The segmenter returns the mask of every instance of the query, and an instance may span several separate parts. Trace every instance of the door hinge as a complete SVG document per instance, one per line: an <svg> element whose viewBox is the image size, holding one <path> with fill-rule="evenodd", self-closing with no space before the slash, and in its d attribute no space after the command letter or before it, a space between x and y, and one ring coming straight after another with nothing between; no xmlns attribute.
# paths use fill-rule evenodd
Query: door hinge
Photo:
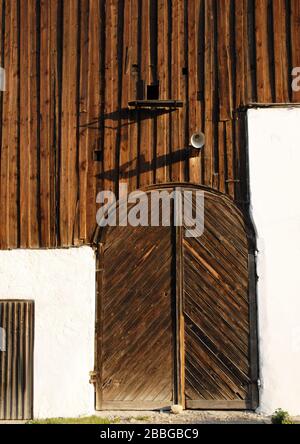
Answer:
<svg viewBox="0 0 300 444"><path fill-rule="evenodd" d="M90 371L89 374L89 383L92 384L96 384L97 382L98 377L99 373L98 371Z"/></svg>

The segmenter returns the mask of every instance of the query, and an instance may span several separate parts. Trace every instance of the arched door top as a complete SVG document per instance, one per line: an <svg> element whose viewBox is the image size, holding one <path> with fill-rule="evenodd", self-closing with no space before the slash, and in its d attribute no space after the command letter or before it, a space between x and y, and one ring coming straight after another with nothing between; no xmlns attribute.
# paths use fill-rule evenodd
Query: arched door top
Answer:
<svg viewBox="0 0 300 444"><path fill-rule="evenodd" d="M153 191L160 191L168 190L172 191L177 190L186 191L196 191L198 190L203 192L205 197L216 199L216 201L220 201L227 209L244 227L248 239L252 244L253 234L253 230L248 221L243 214L231 197L218 191L208 187L200 185L188 183L180 182L174 182L170 183L157 184L151 185L134 190L132 193L137 193L141 192L150 193ZM106 231L111 227L102 227L97 225L93 239L93 244L96 245L104 241L106 235ZM116 209L120 204L119 199L116 203Z"/></svg>

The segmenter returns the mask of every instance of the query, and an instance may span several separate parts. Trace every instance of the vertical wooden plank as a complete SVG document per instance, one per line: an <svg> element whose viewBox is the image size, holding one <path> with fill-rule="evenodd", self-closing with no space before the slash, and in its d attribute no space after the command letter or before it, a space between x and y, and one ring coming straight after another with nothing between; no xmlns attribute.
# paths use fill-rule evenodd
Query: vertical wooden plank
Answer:
<svg viewBox="0 0 300 444"><path fill-rule="evenodd" d="M50 232L51 209L50 202L50 170L51 144L51 51L49 42L51 42L51 3L41 0L40 7L40 11L41 15L40 20L40 211L41 233L41 246L48 247L51 245Z"/></svg>
<svg viewBox="0 0 300 444"><path fill-rule="evenodd" d="M51 2L51 18L50 22L51 30L51 122L52 134L51 138L52 148L52 153L50 165L50 191L51 195L50 204L51 236L51 246L58 246L59 232L59 171L61 136L61 96L62 74L62 33L60 29L63 19L61 16L62 4L59 0L55 0Z"/></svg>
<svg viewBox="0 0 300 444"><path fill-rule="evenodd" d="M152 112L142 111L140 114L141 118L140 123L140 148L139 169L140 167L139 182L140 186L143 187L152 184L154 180L153 167L154 167L153 150L153 120L150 114ZM151 48L150 41L151 37L150 26L150 14L151 0L144 0L141 2L142 8L140 20L142 21L141 50L141 78L145 84L145 92L146 94L147 85L151 84L153 80L151 65Z"/></svg>
<svg viewBox="0 0 300 444"><path fill-rule="evenodd" d="M79 168L79 205L80 209L79 216L79 238L83 240L87 238L87 204L86 200L87 196L87 182L88 160L88 136L89 126L97 127L97 122L90 122L89 116L88 85L88 73L90 65L89 56L89 2L81 2L80 21L80 80L79 113L79 144L78 148Z"/></svg>
<svg viewBox="0 0 300 444"><path fill-rule="evenodd" d="M9 130L7 142L8 142L8 153L9 151L8 162L9 162L7 172L8 184L8 233L8 237L7 241L10 248L17 247L17 237L18 239L17 228L17 164L18 136L17 120L18 112L17 98L19 94L16 94L18 82L18 56L17 41L18 37L17 30L17 6L13 5L11 13L13 14L10 20L11 37L10 46L11 55L10 64L8 67L8 83L10 98L10 102L11 108L8 110L9 116L12 120L9 124Z"/></svg>
<svg viewBox="0 0 300 444"><path fill-rule="evenodd" d="M30 33L29 47L28 49L30 62L29 65L29 91L30 114L29 127L30 159L29 179L30 199L30 217L29 222L30 244L31 248L37 248L40 244L40 237L39 233L40 227L39 223L38 186L39 179L38 156L39 155L37 119L39 109L38 108L38 89L37 56L37 22L38 18L37 13L37 6L35 0L31 0L27 6L28 10Z"/></svg>
<svg viewBox="0 0 300 444"><path fill-rule="evenodd" d="M214 127L215 123L210 120L205 120L205 145L203 149L204 159L204 185L209 187L213 187L214 157L214 146L215 140Z"/></svg>
<svg viewBox="0 0 300 444"><path fill-rule="evenodd" d="M97 175L99 171L99 163L94 160L94 151L99 149L100 143L99 125L101 96L100 98L100 55L101 47L100 45L101 39L100 35L101 31L101 2L98 0L93 0L89 2L90 9L89 20L89 54L90 56L88 86L88 99L89 103L88 110L90 122L97 122L96 129L88 128L88 159L86 199L87 205L87 210L86 214L87 220L87 238L85 241L90 242L96 227L96 205L97 183Z"/></svg>
<svg viewBox="0 0 300 444"><path fill-rule="evenodd" d="M20 0L21 25L20 36L20 100L20 243L21 247L39 247L39 232L37 196L38 192L38 172L37 163L38 153L37 110L37 96L38 90L36 54L37 50L36 45L37 35L37 17L36 2L33 0Z"/></svg>
<svg viewBox="0 0 300 444"><path fill-rule="evenodd" d="M6 78L6 93L1 92L1 103L2 107L1 112L1 142L0 165L0 209L2 217L0 227L0 248L3 249L8 247L9 239L9 214L8 207L9 203L8 196L8 177L7 177L9 161L9 147L7 139L9 133L8 126L11 121L8 116L9 104L9 100L12 96L11 92L9 95L10 87ZM4 40L1 44L1 66L7 70L9 64L11 51L10 50L10 21L11 13L10 15L11 4L9 3L5 9L5 2L1 2L1 26L3 23L5 27Z"/></svg>
<svg viewBox="0 0 300 444"><path fill-rule="evenodd" d="M214 109L213 94L215 83L214 60L214 46L215 42L214 27L213 0L209 0L205 2L205 120L213 120L214 114Z"/></svg>
<svg viewBox="0 0 300 444"><path fill-rule="evenodd" d="M72 0L70 3L70 46L69 59L70 67L68 86L70 96L69 105L68 143L69 147L69 168L68 172L69 178L69 219L68 234L69 238L68 245L78 244L78 221L79 217L78 204L78 187L79 183L78 174L78 118L78 84L79 80L78 75L78 66L79 64L78 49L79 40L78 35L79 23L78 10L80 0Z"/></svg>
<svg viewBox="0 0 300 444"><path fill-rule="evenodd" d="M60 244L61 246L68 245L69 241L69 234L68 232L70 212L69 205L69 189L68 180L69 150L68 141L69 113L69 93L68 89L69 73L71 63L69 59L70 33L70 26L69 7L74 0L71 0L64 4L63 15L63 28L64 32L63 39L63 50L62 61L63 65L61 99L61 135L60 158L59 185L59 232Z"/></svg>
<svg viewBox="0 0 300 444"><path fill-rule="evenodd" d="M79 221L79 236L83 241L87 236L87 183L88 161L88 139L89 127L97 127L97 121L91 123L89 116L88 83L88 75L90 66L89 39L89 2L81 2L80 27L81 32L80 37L80 86L79 109L79 163L79 204L80 208Z"/></svg>
<svg viewBox="0 0 300 444"><path fill-rule="evenodd" d="M19 70L18 57L18 13L17 2L5 2L5 17L3 16L5 23L4 50L4 60L1 62L6 71L6 91L2 93L3 97L2 122L1 170L0 191L0 209L1 213L0 236L0 248L16 248L18 245L18 176L17 168L18 148L18 86L19 82L18 75ZM4 4L2 1L2 9Z"/></svg>
<svg viewBox="0 0 300 444"><path fill-rule="evenodd" d="M4 59L5 37L5 2L6 1L2 0L0 2L0 25L1 29L0 36L1 34L0 45L0 62L2 69L4 66ZM1 122L0 129L0 148L2 148L2 140L3 118L3 93L0 93L0 124ZM0 206L1 204L1 153L0 155ZM0 241L1 239L1 229L0 231Z"/></svg>
<svg viewBox="0 0 300 444"><path fill-rule="evenodd" d="M205 75L204 95L205 103L205 131L206 143L204 149L204 184L211 187L213 185L214 157L214 136L213 121L217 118L215 114L215 77L216 73L214 48L215 44L215 34L214 30L215 26L214 7L213 9L214 4L213 0L206 0L205 5Z"/></svg>
<svg viewBox="0 0 300 444"><path fill-rule="evenodd" d="M235 11L235 31L236 53L236 62L235 66L236 72L236 106L239 107L245 104L247 94L246 91L246 78L245 55L247 52L249 42L244 38L247 37L244 16L247 15L247 11L245 7L246 0L234 1Z"/></svg>
<svg viewBox="0 0 300 444"><path fill-rule="evenodd" d="M61 154L60 189L60 237L62 246L72 245L74 241L74 229L76 217L77 203L77 193L78 181L76 160L77 162L77 68L78 58L77 47L78 9L78 0L70 0L64 3L64 14L63 65L62 94Z"/></svg>
<svg viewBox="0 0 300 444"><path fill-rule="evenodd" d="M237 114L237 118L234 122L235 142L235 175L236 183L235 200L246 209L249 204L250 200L249 190L248 167L248 154L244 147L247 145L247 123L246 119L247 115L245 111L242 111Z"/></svg>
<svg viewBox="0 0 300 444"><path fill-rule="evenodd" d="M194 133L205 130L202 125L202 117L203 107L199 97L200 87L199 83L200 79L199 72L200 68L199 63L200 43L199 38L200 16L200 12L202 9L203 0L190 0L187 5L188 9L188 80L189 102L189 138ZM190 158L189 161L189 180L193 183L202 183L202 171L201 167L202 161L202 151L199 156Z"/></svg>
<svg viewBox="0 0 300 444"><path fill-rule="evenodd" d="M115 0L106 0L106 28L105 33L106 37L105 58L105 98L104 143L103 166L103 177L104 175L103 186L104 190L108 190L115 191L117 173L116 168L116 136L118 124L116 117L116 113L118 109L118 71L117 48L117 6Z"/></svg>
<svg viewBox="0 0 300 444"><path fill-rule="evenodd" d="M55 108L57 68L56 58L57 54L57 0L51 1L42 0L40 4L41 17L40 52L40 153L40 212L41 234L41 247L48 247L55 246L55 197L55 183L54 179L55 169L55 142L56 144L55 130L56 110Z"/></svg>
<svg viewBox="0 0 300 444"><path fill-rule="evenodd" d="M32 397L32 353L33 332L32 319L32 304L28 303L27 302L26 306L24 327L26 336L24 351L24 370L25 375L24 380L24 390L23 394L24 398L24 418L31 418L32 414L32 405L31 401Z"/></svg>
<svg viewBox="0 0 300 444"><path fill-rule="evenodd" d="M11 121L8 115L10 105L9 98L10 102L13 96L10 91L10 82L8 81L6 86L7 90L3 98L2 130L1 153L1 160L0 203L1 220L0 229L0 244L1 248L8 248L9 244L9 175L8 177L9 169L9 145L8 140L9 130L8 126ZM11 32L11 21L12 13L11 9L12 5L10 2L5 9L5 19L4 54L2 60L3 65L7 71L10 64L11 52L12 44L13 44ZM3 10L1 10L2 14Z"/></svg>
<svg viewBox="0 0 300 444"><path fill-rule="evenodd" d="M169 27L168 12L168 1L164 0L158 0L158 35L157 40L158 54L157 68L160 93L160 99L165 100L169 99L169 87L168 64L168 55L169 49L168 40L169 36L168 31ZM169 132L170 118L168 114L164 114L157 117L157 146L156 153L157 157L156 172L156 183L165 183L170 181L168 162L169 144Z"/></svg>
<svg viewBox="0 0 300 444"><path fill-rule="evenodd" d="M291 0L291 33L290 38L291 36L292 59L292 68L300 67L300 4L299 0ZM292 102L300 102L300 91L292 91Z"/></svg>
<svg viewBox="0 0 300 444"><path fill-rule="evenodd" d="M172 99L185 101L186 97L185 84L185 79L182 71L185 66L185 55L184 34L185 30L184 21L184 2L180 0L172 0L172 76L171 89ZM183 182L185 179L185 166L184 162L185 142L185 108L180 108L172 113L171 117L172 121L171 147L172 153L171 178L172 182Z"/></svg>
<svg viewBox="0 0 300 444"><path fill-rule="evenodd" d="M225 153L226 131L226 123L224 122L219 122L218 127L218 131L219 153L219 191L223 193L226 193L226 166L225 161L226 157Z"/></svg>
<svg viewBox="0 0 300 444"><path fill-rule="evenodd" d="M232 76L231 67L234 61L231 58L231 46L230 39L231 35L230 22L230 16L231 0L217 0L218 33L218 72L219 94L219 119L222 121L226 121L232 118L233 103L232 90Z"/></svg>
<svg viewBox="0 0 300 444"><path fill-rule="evenodd" d="M188 1L180 1L178 6L179 18L178 24L179 30L179 40L178 44L179 48L179 97L184 102L183 108L178 109L179 129L179 135L178 146L180 153L180 159L178 180L185 182L187 179L188 168L189 164L187 156L187 151L188 141L186 136L188 129L187 127L188 123L188 116L187 112L188 106L188 77L186 73L188 65L188 58L186 41L188 38L188 31L186 26L187 20L187 15Z"/></svg>
<svg viewBox="0 0 300 444"><path fill-rule="evenodd" d="M274 44L275 80L275 98L277 103L285 103L289 101L288 69L289 66L287 50L287 32L286 23L287 19L286 14L286 0L273 0L273 26Z"/></svg>
<svg viewBox="0 0 300 444"><path fill-rule="evenodd" d="M4 65L4 61L5 39L5 29L6 25L5 16L5 0L1 0L0 3L0 36L1 34L0 43L0 65L3 69ZM2 149L2 141L3 121L3 92L0 92L0 146ZM0 207L1 205L1 154L0 156ZM1 229L0 231L0 246L1 244Z"/></svg>
<svg viewBox="0 0 300 444"><path fill-rule="evenodd" d="M178 43L178 32L179 34L178 25L178 0L171 0L171 14L172 12L171 21L172 30L171 39L171 99L179 99L179 88L178 84L179 80L178 71L179 64ZM171 114L171 133L170 137L171 141L171 156L170 173L171 181L175 182L180 180L177 173L179 169L177 164L181 159L175 158L174 154L178 149L179 130L178 125L178 110L177 110Z"/></svg>
<svg viewBox="0 0 300 444"><path fill-rule="evenodd" d="M227 191L229 195L233 198L234 198L235 186L235 178L234 161L235 163L234 155L234 151L233 128L233 123L232 121L228 121L225 123L226 127L226 153L227 175Z"/></svg>
<svg viewBox="0 0 300 444"><path fill-rule="evenodd" d="M121 100L120 141L119 168L119 185L124 184L129 185L129 171L128 167L129 163L129 127L130 121L126 112L128 105L130 90L130 75L131 71L130 66L130 25L131 1L129 0L125 7L124 11L122 35L122 61L120 61L121 65L121 85ZM119 32L121 32L120 28Z"/></svg>
<svg viewBox="0 0 300 444"><path fill-rule="evenodd" d="M23 358L24 356L24 346L26 335L24 319L24 313L26 313L26 309L27 305L26 303L20 303L19 308L19 327L18 350L19 360L18 364L19 368L19 375L21 372L22 367L24 364ZM19 378L18 389L18 400L17 417L20 418L24 417L23 400L23 391L24 379L24 374L21 375L23 376Z"/></svg>
<svg viewBox="0 0 300 444"><path fill-rule="evenodd" d="M272 103L271 77L270 66L270 59L271 55L269 51L269 46L268 39L272 37L268 35L268 0L255 0L255 21L256 25L255 29L256 35L256 59L257 93L257 100L261 103Z"/></svg>
<svg viewBox="0 0 300 444"><path fill-rule="evenodd" d="M184 326L183 303L184 305L183 296L184 290L183 267L183 227L174 227L176 238L176 254L175 256L176 266L176 322L176 385L177 390L176 397L176 402L184 408L185 408L185 362L184 339ZM176 211L182 211L180 204Z"/></svg>
<svg viewBox="0 0 300 444"><path fill-rule="evenodd" d="M255 101L256 89L255 69L251 67L250 53L253 53L255 45L255 35L250 25L251 21L254 17L254 13L252 13L253 5L252 0L241 0L239 1L234 1L234 12L235 34L234 39L236 60L235 61L235 99L236 103L235 107L238 108L251 102ZM255 84L255 92L253 87Z"/></svg>
<svg viewBox="0 0 300 444"><path fill-rule="evenodd" d="M130 76L129 77L129 86L128 96L130 100L137 99L138 63L138 0L130 0L130 24L128 32L129 32L129 54L128 59ZM133 112L129 117L128 126L129 124L129 145L128 149L129 151L128 168L130 172L129 183L129 190L132 191L138 188L138 173L137 169L138 163L137 159L138 153L138 117L136 112Z"/></svg>
<svg viewBox="0 0 300 444"><path fill-rule="evenodd" d="M18 334L20 326L18 321L19 321L18 317L19 303L14 301L12 304L12 321L11 325L12 333L12 375L11 398L11 416L14 420L18 418L17 414L18 410L18 403L19 401L17 396L19 383L18 378Z"/></svg>

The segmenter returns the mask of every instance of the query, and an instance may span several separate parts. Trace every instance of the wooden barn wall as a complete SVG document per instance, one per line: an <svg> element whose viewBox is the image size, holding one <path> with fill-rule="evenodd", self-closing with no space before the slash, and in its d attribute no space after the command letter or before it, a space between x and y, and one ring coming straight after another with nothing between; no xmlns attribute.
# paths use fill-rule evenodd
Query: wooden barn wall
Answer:
<svg viewBox="0 0 300 444"><path fill-rule="evenodd" d="M0 234L0 248L71 246L89 243L95 228L96 193L102 189L118 190L120 182L128 184L130 190L149 184L173 181L187 181L206 185L230 195L241 205L248 204L245 133L244 123L238 110L251 103L300 102L300 94L291 90L291 71L293 66L300 66L300 0L0 0L1 39L0 65L6 69L8 91L1 93L0 110L1 127ZM143 86L159 82L160 99L179 99L184 101L184 108L174 111L128 111L128 101L142 97ZM199 128L206 133L206 146L199 158L189 158L186 149L190 135Z"/></svg>

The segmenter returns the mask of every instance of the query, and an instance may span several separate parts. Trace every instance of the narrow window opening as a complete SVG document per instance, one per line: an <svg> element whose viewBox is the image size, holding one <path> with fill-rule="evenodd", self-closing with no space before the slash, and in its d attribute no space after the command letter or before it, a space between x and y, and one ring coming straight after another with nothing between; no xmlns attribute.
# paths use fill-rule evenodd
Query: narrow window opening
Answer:
<svg viewBox="0 0 300 444"><path fill-rule="evenodd" d="M148 85L147 86L147 100L158 100L159 98L159 84L157 83L158 84Z"/></svg>
<svg viewBox="0 0 300 444"><path fill-rule="evenodd" d="M103 151L101 150L94 150L93 155L93 160L99 162L103 160Z"/></svg>

